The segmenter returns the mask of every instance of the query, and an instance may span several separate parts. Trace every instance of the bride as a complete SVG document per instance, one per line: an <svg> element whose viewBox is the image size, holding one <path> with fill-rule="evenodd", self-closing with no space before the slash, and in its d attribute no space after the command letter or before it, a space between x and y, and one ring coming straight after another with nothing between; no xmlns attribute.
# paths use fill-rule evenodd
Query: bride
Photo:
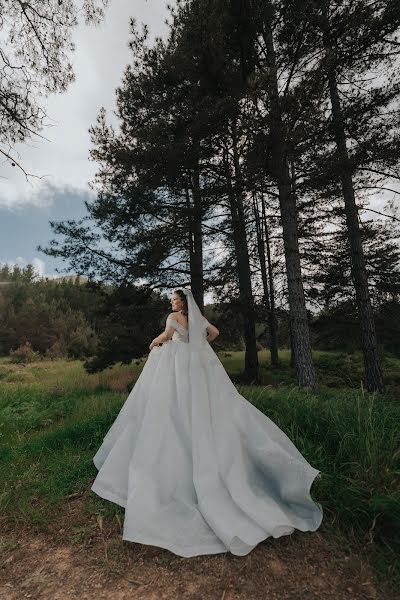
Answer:
<svg viewBox="0 0 400 600"><path fill-rule="evenodd" d="M139 377L93 459L98 472L91 489L101 497L125 508L122 539L165 548L182 557L229 552L236 555L246 555L259 543L269 537L277 538L291 533L296 529L304 532L317 530L322 520L322 506L313 501L310 495L311 484L320 472L311 466L287 436L275 423L239 394L209 343L219 334L218 328L206 321L188 288L175 288L172 297L173 312L168 316L165 331L151 342L149 355Z"/></svg>

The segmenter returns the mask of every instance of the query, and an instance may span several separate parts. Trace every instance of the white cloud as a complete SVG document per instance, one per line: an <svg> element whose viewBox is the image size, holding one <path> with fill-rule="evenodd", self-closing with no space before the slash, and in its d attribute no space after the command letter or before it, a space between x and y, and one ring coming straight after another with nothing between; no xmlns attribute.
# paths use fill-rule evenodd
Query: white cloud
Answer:
<svg viewBox="0 0 400 600"><path fill-rule="evenodd" d="M65 93L49 97L46 103L50 126L43 130L42 134L47 140L38 139L28 145L21 145L16 149L19 153L18 160L27 172L44 179L32 178L27 182L22 172L8 163L3 163L0 184L0 206L15 207L42 201L43 187L62 187L69 186L88 191L88 184L94 177L97 167L89 160L90 138L88 130L90 126L95 125L97 116L102 105L107 109L109 120L113 119L112 112L115 108L115 89L120 85L125 67L131 59L131 52L128 47L129 31L129 18L133 17L148 24L152 37L165 34L166 1L153 0L112 0L103 23L98 27L79 26L74 33L75 51L71 56L76 76L76 80Z"/></svg>
<svg viewBox="0 0 400 600"><path fill-rule="evenodd" d="M6 264L12 269L15 266L22 268L26 267L29 264L31 264L34 270L39 277L47 276L52 279L53 275L46 275L46 265L45 261L38 257L34 257L33 259L29 261L23 257L18 256L11 259L0 259L0 267Z"/></svg>
<svg viewBox="0 0 400 600"><path fill-rule="evenodd" d="M11 182L9 182L8 193L0 195L0 208L5 208L14 211L18 211L22 210L28 206L32 206L40 208L46 208L52 206L54 201L54 198L59 191L57 188L46 181L42 181L42 183L34 188L30 187L16 194L16 189Z"/></svg>
<svg viewBox="0 0 400 600"><path fill-rule="evenodd" d="M34 269L40 277L44 277L46 273L46 267L45 262L41 258L35 257L32 262Z"/></svg>

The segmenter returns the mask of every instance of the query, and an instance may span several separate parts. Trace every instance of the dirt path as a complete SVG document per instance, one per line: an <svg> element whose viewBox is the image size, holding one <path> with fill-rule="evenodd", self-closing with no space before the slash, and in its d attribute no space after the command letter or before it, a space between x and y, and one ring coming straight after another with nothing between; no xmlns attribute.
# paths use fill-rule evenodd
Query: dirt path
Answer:
<svg viewBox="0 0 400 600"><path fill-rule="evenodd" d="M161 599L226 600L349 600L388 599L388 593L375 586L368 563L351 550L344 538L327 532L323 524L316 533L296 533L275 540L271 538L264 541L245 557L237 557L229 553L189 558L181 558L168 551L151 546L121 541L121 520L118 514L112 522L104 522L98 517L85 515L82 498L71 500L56 529L51 527L45 533L14 526L2 519L0 571L0 600L21 600L25 598L36 600L61 600L75 598L82 600L157 600Z"/></svg>

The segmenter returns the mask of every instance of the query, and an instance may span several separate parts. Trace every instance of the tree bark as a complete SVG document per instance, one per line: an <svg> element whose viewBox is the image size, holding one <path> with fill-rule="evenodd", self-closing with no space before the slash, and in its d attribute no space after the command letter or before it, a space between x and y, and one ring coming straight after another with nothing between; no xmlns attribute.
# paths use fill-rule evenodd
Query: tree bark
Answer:
<svg viewBox="0 0 400 600"><path fill-rule="evenodd" d="M270 316L269 323L271 339L271 366L275 368L280 366L278 351L277 322L275 308L275 297L274 280L271 257L268 225L266 216L264 196L262 196L262 219L265 236L265 243L267 251L267 257L269 281L270 288L269 292L270 302Z"/></svg>
<svg viewBox="0 0 400 600"><path fill-rule="evenodd" d="M352 271L358 311L364 364L364 373L367 390L371 392L376 391L382 392L384 388L382 369L380 365L377 340L374 319L369 290L368 277L363 249L358 217L358 210L355 198L352 177L352 169L347 148L345 128L342 109L338 89L336 70L337 59L334 45L331 39L329 27L329 3L324 3L324 24L323 39L325 51L327 75L332 113L332 126L336 147L342 191L344 201L348 239L351 253Z"/></svg>
<svg viewBox="0 0 400 600"><path fill-rule="evenodd" d="M243 206L242 190L241 185L241 176L236 143L235 127L233 127L233 141L234 163L235 179L234 186L232 186L232 174L228 159L227 152L224 157L225 168L232 221L233 238L237 262L237 268L239 285L240 303L244 326L245 350L245 367L244 374L249 382L258 382L259 378L259 367L255 328L255 309L254 300L251 283L251 275L248 251L246 230Z"/></svg>
<svg viewBox="0 0 400 600"><path fill-rule="evenodd" d="M192 189L193 203L190 220L190 230L189 234L190 240L190 265L191 287L194 298L198 305L202 313L204 313L204 294L203 259L202 221L202 198L200 184L200 179L199 166L197 165L192 173Z"/></svg>
<svg viewBox="0 0 400 600"><path fill-rule="evenodd" d="M289 317L289 325L290 345L290 367L294 369L296 369L296 352L293 341L292 328L292 326Z"/></svg>
<svg viewBox="0 0 400 600"><path fill-rule="evenodd" d="M267 50L267 56L269 65L268 74L268 82L270 106L269 118L271 141L271 170L278 187L280 208L282 224L290 310L290 322L293 348L296 359L295 363L298 385L302 387L314 387L316 383L315 369L313 363L309 329L302 278L298 238L297 213L295 200L292 193L289 173L287 153L287 137L281 113L281 106L278 89L276 61L271 22L266 20L263 35Z"/></svg>
<svg viewBox="0 0 400 600"><path fill-rule="evenodd" d="M260 264L262 282L263 284L263 299L267 312L267 317L269 336L270 362L271 367L277 367L279 364L276 329L276 323L274 311L273 284L271 279L272 275L272 270L270 256L267 224L265 214L265 208L264 199L262 196L262 219L260 215L257 200L253 193L253 203L255 219L257 240L257 246ZM267 245L268 268L267 273L266 254L266 247Z"/></svg>

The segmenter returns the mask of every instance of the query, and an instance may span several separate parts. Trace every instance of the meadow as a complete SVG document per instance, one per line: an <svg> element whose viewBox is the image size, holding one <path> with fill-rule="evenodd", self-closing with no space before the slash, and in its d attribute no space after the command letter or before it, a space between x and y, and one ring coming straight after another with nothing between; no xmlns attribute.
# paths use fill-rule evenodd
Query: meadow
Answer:
<svg viewBox="0 0 400 600"><path fill-rule="evenodd" d="M377 578L400 583L400 566L397 559L400 546L400 360L388 355L383 357L387 391L382 395L366 393L361 384L362 360L360 354L314 352L319 384L317 390L298 390L287 351L281 351L282 370L272 371L267 364L267 352L260 351L262 385L248 386L236 384L241 394L275 422L288 435L311 464L322 472L313 485L311 495L323 505L325 531L339 529L366 550ZM84 513L110 519L123 514L123 509L98 497L89 490L96 473L92 458L130 391L146 359L133 361L130 365L117 365L95 375L87 375L80 361L41 361L25 366L11 363L8 358L0 358L0 513L9 526L24 524L44 531L59 520L68 498L79 495L84 499ZM238 382L243 360L242 352L220 352L219 356L232 379ZM85 527L76 526L76 537L85 536Z"/></svg>

